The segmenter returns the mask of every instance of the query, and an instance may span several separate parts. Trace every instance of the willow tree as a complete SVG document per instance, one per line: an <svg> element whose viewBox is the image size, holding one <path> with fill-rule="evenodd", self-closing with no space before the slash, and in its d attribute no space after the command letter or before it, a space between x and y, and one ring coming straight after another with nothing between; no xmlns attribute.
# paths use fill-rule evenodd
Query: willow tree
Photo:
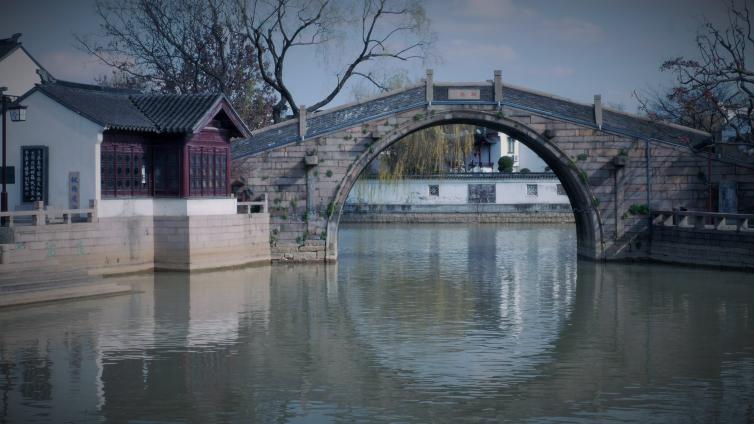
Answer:
<svg viewBox="0 0 754 424"><path fill-rule="evenodd" d="M415 132L389 147L379 155L379 178L383 180L401 179L411 175L428 175L462 169L465 165L465 158L474 150L475 132L475 127L468 125L445 125L443 126L436 126Z"/></svg>

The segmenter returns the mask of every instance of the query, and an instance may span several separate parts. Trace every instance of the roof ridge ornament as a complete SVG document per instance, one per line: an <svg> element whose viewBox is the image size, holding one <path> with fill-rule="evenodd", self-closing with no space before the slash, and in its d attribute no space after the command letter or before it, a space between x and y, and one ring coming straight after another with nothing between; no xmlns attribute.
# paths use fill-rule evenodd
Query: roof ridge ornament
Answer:
<svg viewBox="0 0 754 424"><path fill-rule="evenodd" d="M39 76L42 84L52 84L58 81L47 71L43 69L39 68L35 70L37 71L36 72Z"/></svg>

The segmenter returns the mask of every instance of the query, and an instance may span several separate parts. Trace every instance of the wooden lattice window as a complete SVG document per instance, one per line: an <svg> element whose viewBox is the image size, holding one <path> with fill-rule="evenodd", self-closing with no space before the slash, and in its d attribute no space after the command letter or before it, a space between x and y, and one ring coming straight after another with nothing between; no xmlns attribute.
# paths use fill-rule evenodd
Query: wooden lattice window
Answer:
<svg viewBox="0 0 754 424"><path fill-rule="evenodd" d="M152 181L149 149L140 144L111 143L101 145L101 189L103 197L135 197L151 195L151 189Z"/></svg>
<svg viewBox="0 0 754 424"><path fill-rule="evenodd" d="M190 165L189 170L189 188L191 196L226 196L228 192L227 172L228 148L218 147L189 147L189 161Z"/></svg>

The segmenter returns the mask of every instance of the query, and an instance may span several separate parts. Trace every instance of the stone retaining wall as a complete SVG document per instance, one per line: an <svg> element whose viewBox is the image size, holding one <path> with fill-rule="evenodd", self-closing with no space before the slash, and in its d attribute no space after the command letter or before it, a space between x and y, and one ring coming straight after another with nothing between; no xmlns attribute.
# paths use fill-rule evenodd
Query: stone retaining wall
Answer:
<svg viewBox="0 0 754 424"><path fill-rule="evenodd" d="M241 214L180 217L155 217L155 269L191 270L215 268L240 265L270 260L269 227L269 216L265 214L239 215Z"/></svg>
<svg viewBox="0 0 754 424"><path fill-rule="evenodd" d="M18 272L21 279L25 270L85 268L90 274L104 275L147 270L156 268L189 270L241 265L270 260L269 229L269 214L260 214L219 215L184 217L151 217L101 218L95 223L79 223L68 225L22 226L14 227L14 243L0 245L0 273Z"/></svg>
<svg viewBox="0 0 754 424"><path fill-rule="evenodd" d="M659 261L685 264L754 269L754 232L748 231L722 231L710 229L700 229L671 226L654 225L652 229L651 250L651 258Z"/></svg>
<svg viewBox="0 0 754 424"><path fill-rule="evenodd" d="M154 267L154 246L153 223L151 217L135 217L131 218L113 218L101 219L95 223L79 223L68 225L22 226L14 227L14 243L0 245L0 272L10 272L19 269L66 268L88 268L92 273L105 274L146 270Z"/></svg>

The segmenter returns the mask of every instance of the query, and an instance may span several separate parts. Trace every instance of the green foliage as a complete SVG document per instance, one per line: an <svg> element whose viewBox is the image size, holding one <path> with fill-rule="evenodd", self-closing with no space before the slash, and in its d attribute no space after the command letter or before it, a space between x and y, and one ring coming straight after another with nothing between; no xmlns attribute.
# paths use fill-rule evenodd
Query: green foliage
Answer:
<svg viewBox="0 0 754 424"><path fill-rule="evenodd" d="M579 161L586 161L588 158L589 157L587 153L582 153L578 155L577 155L576 159Z"/></svg>
<svg viewBox="0 0 754 424"><path fill-rule="evenodd" d="M334 202L330 202L328 205L327 210L327 214L328 218L332 217L333 214L336 208L336 204Z"/></svg>
<svg viewBox="0 0 754 424"><path fill-rule="evenodd" d="M320 235L320 240L326 240L327 236L327 234L326 230L323 230Z"/></svg>
<svg viewBox="0 0 754 424"><path fill-rule="evenodd" d="M647 205L645 204L633 204L628 208L628 213L631 215L645 215L649 214L649 209Z"/></svg>
<svg viewBox="0 0 754 424"><path fill-rule="evenodd" d="M503 156L498 159L498 171L502 173L508 173L512 172L514 162L512 157L508 156Z"/></svg>
<svg viewBox="0 0 754 424"><path fill-rule="evenodd" d="M474 133L475 127L468 125L447 125L432 127L413 133L379 153L380 163L379 178L383 180L390 180L401 179L408 175L422 175L445 172L449 169L462 167L468 154L472 152L474 147Z"/></svg>
<svg viewBox="0 0 754 424"><path fill-rule="evenodd" d="M518 172L523 173L531 173L531 170L528 168L523 168Z"/></svg>
<svg viewBox="0 0 754 424"><path fill-rule="evenodd" d="M587 173L583 170L582 169L578 169L579 177L582 183L586 185L588 185L589 181L588 182L588 177Z"/></svg>
<svg viewBox="0 0 754 424"><path fill-rule="evenodd" d="M328 178L332 177L333 175L333 171L328 169L325 174Z"/></svg>

